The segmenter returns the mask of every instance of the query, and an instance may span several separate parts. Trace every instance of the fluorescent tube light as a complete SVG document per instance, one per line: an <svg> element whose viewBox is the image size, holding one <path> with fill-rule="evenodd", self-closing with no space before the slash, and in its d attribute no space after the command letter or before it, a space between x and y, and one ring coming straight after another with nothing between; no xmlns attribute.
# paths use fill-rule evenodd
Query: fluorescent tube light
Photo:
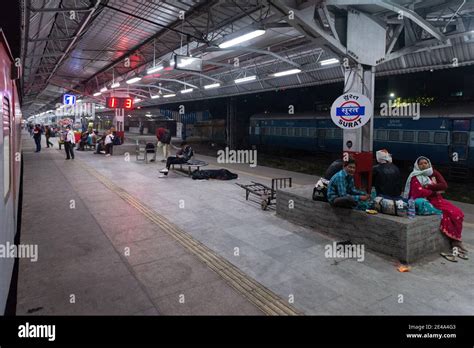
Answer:
<svg viewBox="0 0 474 348"><path fill-rule="evenodd" d="M221 86L221 84L219 83L215 83L213 84L205 85L204 88L207 89L211 89L216 88Z"/></svg>
<svg viewBox="0 0 474 348"><path fill-rule="evenodd" d="M272 74L276 77L286 76L288 75L297 74L301 72L301 70L299 69L293 69L289 70L278 72L274 74Z"/></svg>
<svg viewBox="0 0 474 348"><path fill-rule="evenodd" d="M141 77L135 77L126 81L127 84L132 84L137 82L141 80Z"/></svg>
<svg viewBox="0 0 474 348"><path fill-rule="evenodd" d="M188 88L190 89L184 89L180 91L183 95L184 94L189 93L193 91L193 88Z"/></svg>
<svg viewBox="0 0 474 348"><path fill-rule="evenodd" d="M167 94L162 97L167 98L175 97L177 95L175 94Z"/></svg>
<svg viewBox="0 0 474 348"><path fill-rule="evenodd" d="M160 66L156 66L151 68L147 70L147 74L149 75L164 69L164 68L161 64Z"/></svg>
<svg viewBox="0 0 474 348"><path fill-rule="evenodd" d="M325 65L327 65L339 63L339 60L335 58L329 58L331 59L324 60L319 63L324 66Z"/></svg>
<svg viewBox="0 0 474 348"><path fill-rule="evenodd" d="M254 74L253 76L247 76L249 77L240 78L233 81L237 84L255 80L256 80L256 76Z"/></svg>
<svg viewBox="0 0 474 348"><path fill-rule="evenodd" d="M120 87L120 83L118 82L116 82L112 84L111 87L112 88L116 88Z"/></svg>
<svg viewBox="0 0 474 348"><path fill-rule="evenodd" d="M219 45L219 48L226 48L234 46L246 41L253 39L264 34L265 34L266 30L258 29L230 40L228 40L224 42Z"/></svg>

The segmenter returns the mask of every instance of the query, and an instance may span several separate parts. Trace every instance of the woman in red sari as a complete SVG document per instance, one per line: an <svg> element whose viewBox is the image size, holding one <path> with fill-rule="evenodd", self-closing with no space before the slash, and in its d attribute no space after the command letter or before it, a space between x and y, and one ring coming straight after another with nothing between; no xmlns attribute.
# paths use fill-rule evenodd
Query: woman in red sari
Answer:
<svg viewBox="0 0 474 348"><path fill-rule="evenodd" d="M425 198L436 208L443 212L440 227L441 232L445 234L450 239L452 248L456 247L462 252L467 252L461 241L462 227L464 215L461 209L457 207L442 197L442 193L446 190L448 186L443 176L437 170L433 169L429 159L422 156L417 159L415 163L415 167L408 179L405 188L404 196L414 199L421 198Z"/></svg>

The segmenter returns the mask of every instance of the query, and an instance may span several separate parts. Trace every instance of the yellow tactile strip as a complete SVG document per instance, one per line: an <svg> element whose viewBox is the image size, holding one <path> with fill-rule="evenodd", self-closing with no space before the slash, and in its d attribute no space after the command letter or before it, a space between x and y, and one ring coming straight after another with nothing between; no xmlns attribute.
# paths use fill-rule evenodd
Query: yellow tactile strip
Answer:
<svg viewBox="0 0 474 348"><path fill-rule="evenodd" d="M150 208L94 169L80 160L80 162L76 162L113 192L120 196L122 199L134 207L150 220L161 227L165 232L171 236L210 268L218 274L231 286L267 315L299 315L303 314L284 302L280 297L264 286L241 271L234 265L182 230L162 216Z"/></svg>

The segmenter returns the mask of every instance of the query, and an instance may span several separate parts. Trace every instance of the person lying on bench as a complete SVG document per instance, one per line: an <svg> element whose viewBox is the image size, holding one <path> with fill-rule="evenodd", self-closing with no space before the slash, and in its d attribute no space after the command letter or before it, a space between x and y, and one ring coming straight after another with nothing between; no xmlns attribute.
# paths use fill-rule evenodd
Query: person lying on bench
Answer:
<svg viewBox="0 0 474 348"><path fill-rule="evenodd" d="M334 207L349 208L354 208L357 206L359 201L365 201L369 199L369 196L363 191L358 190L355 188L353 175L355 174L356 168L356 163L354 159L350 159L343 164L343 169L336 173L331 179L328 185L327 195L329 203Z"/></svg>
<svg viewBox="0 0 474 348"><path fill-rule="evenodd" d="M159 171L163 174L166 176L168 174L170 166L174 164L183 164L189 161L193 155L193 151L190 145L186 144L188 143L184 141L181 144L181 149L177 152L176 156L171 156L167 158L166 166L167 167Z"/></svg>

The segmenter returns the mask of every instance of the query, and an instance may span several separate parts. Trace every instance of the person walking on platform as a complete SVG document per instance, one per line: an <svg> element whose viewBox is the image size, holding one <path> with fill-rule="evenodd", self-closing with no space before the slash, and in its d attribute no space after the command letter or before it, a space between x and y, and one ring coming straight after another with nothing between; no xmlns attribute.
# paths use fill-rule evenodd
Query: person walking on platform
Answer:
<svg viewBox="0 0 474 348"><path fill-rule="evenodd" d="M45 129L45 135L47 148L49 148L51 144L51 148L52 147L55 145L49 141L50 138L52 134L51 128L48 126L46 126Z"/></svg>
<svg viewBox="0 0 474 348"><path fill-rule="evenodd" d="M191 146L189 145L184 141L181 144L181 149L177 152L176 156L171 156L167 158L166 166L167 167L161 170L160 169L160 173L164 174L164 176L167 176L171 165L174 164L183 164L189 161L193 155L193 150Z"/></svg>
<svg viewBox="0 0 474 348"><path fill-rule="evenodd" d="M377 195L391 199L400 199L402 188L401 175L398 167L392 163L392 156L385 148L376 152L376 159L378 164L373 167L372 174L372 183L376 190Z"/></svg>
<svg viewBox="0 0 474 348"><path fill-rule="evenodd" d="M33 130L33 136L36 146L36 153L41 151L41 128L37 124Z"/></svg>
<svg viewBox="0 0 474 348"><path fill-rule="evenodd" d="M354 159L350 159L343 163L343 169L336 173L331 179L328 185L327 195L329 203L334 207L349 208L356 208L359 201L366 201L370 198L364 191L356 190L353 177L356 170L356 163Z"/></svg>
<svg viewBox="0 0 474 348"><path fill-rule="evenodd" d="M66 126L66 132L64 144L67 158L65 159L67 160L72 159L70 158L74 159L74 150L73 150L75 143L75 136L73 131L72 131L70 126Z"/></svg>
<svg viewBox="0 0 474 348"><path fill-rule="evenodd" d="M156 134L158 141L158 147L162 147L163 151L163 158L162 162L166 162L167 158L169 157L170 149L171 138L171 134L169 130L164 128L165 127L161 127L157 130Z"/></svg>

